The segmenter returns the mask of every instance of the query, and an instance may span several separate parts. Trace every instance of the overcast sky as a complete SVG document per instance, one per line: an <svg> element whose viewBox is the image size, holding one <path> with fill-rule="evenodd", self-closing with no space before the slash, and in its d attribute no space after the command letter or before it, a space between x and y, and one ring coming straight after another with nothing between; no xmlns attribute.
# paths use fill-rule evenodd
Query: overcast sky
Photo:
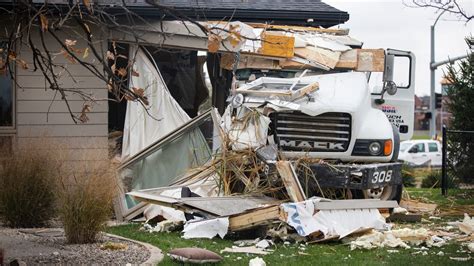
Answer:
<svg viewBox="0 0 474 266"><path fill-rule="evenodd" d="M326 3L349 13L350 17L349 21L339 27L350 29L350 36L364 42L364 48L390 48L413 51L417 60L415 89L416 95L428 95L430 88L430 73L429 69L430 53L430 28L439 14L435 9L423 8L411 8L404 5L402 0L322 0ZM474 21L467 23L445 13L437 23L435 29L435 60L439 61L466 54L469 49L463 37L474 35ZM474 0L459 1L469 14L474 13ZM444 67L440 67L436 72L436 91L440 92L440 81L442 77ZM412 0L404 0L407 4Z"/></svg>

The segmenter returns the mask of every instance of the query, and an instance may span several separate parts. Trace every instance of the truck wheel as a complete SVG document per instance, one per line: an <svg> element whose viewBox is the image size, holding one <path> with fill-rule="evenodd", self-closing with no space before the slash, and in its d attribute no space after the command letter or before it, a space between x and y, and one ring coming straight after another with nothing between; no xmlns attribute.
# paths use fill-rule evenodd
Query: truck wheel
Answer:
<svg viewBox="0 0 474 266"><path fill-rule="evenodd" d="M354 198L357 199L370 199L391 200L395 200L399 203L401 199L403 189L403 185L391 185L381 188L374 189L358 190L353 190L352 192Z"/></svg>
<svg viewBox="0 0 474 266"><path fill-rule="evenodd" d="M382 188L372 189L368 189L363 191L363 198L368 199L392 200L396 200L399 203L401 199L403 187L403 185L390 185Z"/></svg>

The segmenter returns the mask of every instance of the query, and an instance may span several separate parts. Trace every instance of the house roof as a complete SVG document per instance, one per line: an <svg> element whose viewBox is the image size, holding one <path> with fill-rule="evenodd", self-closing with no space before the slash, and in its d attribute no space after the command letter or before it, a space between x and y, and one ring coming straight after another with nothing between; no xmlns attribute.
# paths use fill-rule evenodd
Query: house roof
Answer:
<svg viewBox="0 0 474 266"><path fill-rule="evenodd" d="M286 25L295 25L318 26L328 27L340 24L345 22L350 18L347 12L339 10L319 0L154 0L161 5L172 8L184 15L199 20L220 20L227 19L238 20L248 22L256 22ZM143 16L157 16L161 17L164 14L159 9L147 3L147 0L125 0L129 8L135 12ZM113 12L120 12L121 1L111 0L98 0L93 2L106 6ZM49 3L54 4L67 4L69 0L50 0ZM0 5L7 3L17 2L11 1L0 0ZM37 0L33 0L33 2L41 4L45 1ZM165 17L165 19L176 19L172 17Z"/></svg>

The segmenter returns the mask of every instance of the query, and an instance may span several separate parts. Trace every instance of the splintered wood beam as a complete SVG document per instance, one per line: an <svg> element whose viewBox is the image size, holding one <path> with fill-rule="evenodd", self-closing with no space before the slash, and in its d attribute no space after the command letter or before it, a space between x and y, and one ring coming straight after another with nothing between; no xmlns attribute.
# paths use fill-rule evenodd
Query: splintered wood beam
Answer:
<svg viewBox="0 0 474 266"><path fill-rule="evenodd" d="M335 67L337 68L344 69L356 69L358 64L358 51L357 49L353 49L342 53L340 57L338 62Z"/></svg>
<svg viewBox="0 0 474 266"><path fill-rule="evenodd" d="M340 58L341 52L310 46L303 48L295 48L295 55L301 57L310 61L318 63L331 69L335 68Z"/></svg>
<svg viewBox="0 0 474 266"><path fill-rule="evenodd" d="M294 31L305 32L313 32L324 33L328 33L336 35L348 35L349 33L349 29L328 29L312 27L297 26L275 25L266 24L260 23L245 23L248 25L254 28L262 28L272 30L278 30L294 32Z"/></svg>
<svg viewBox="0 0 474 266"><path fill-rule="evenodd" d="M247 229L255 226L267 224L275 221L280 220L280 206L278 205L271 206L252 210L240 214L229 217L229 227L230 231L237 231Z"/></svg>
<svg viewBox="0 0 474 266"><path fill-rule="evenodd" d="M372 72L382 72L384 71L385 59L385 50L383 49L359 49L358 52L358 62L357 66L356 71L365 72L363 71Z"/></svg>
<svg viewBox="0 0 474 266"><path fill-rule="evenodd" d="M300 202L306 200L306 197L297 176L294 169L293 165L288 161L277 161L276 166L278 171L290 198L291 201L296 202Z"/></svg>

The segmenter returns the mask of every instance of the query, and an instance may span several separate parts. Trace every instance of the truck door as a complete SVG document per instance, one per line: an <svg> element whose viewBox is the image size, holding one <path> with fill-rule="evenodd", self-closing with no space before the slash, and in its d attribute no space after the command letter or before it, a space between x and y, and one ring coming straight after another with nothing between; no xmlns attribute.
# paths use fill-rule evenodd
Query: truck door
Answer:
<svg viewBox="0 0 474 266"><path fill-rule="evenodd" d="M393 55L394 60L393 69L393 80L398 88L394 95L390 95L386 92L383 96L383 100L381 100L381 96L382 86L381 87L382 78L369 79L369 84L372 88L372 94L373 106L382 110L389 119L392 124L398 128L400 135L400 140L407 140L412 138L414 127L414 109L415 67L415 56L410 52L391 49L387 49L386 55Z"/></svg>

